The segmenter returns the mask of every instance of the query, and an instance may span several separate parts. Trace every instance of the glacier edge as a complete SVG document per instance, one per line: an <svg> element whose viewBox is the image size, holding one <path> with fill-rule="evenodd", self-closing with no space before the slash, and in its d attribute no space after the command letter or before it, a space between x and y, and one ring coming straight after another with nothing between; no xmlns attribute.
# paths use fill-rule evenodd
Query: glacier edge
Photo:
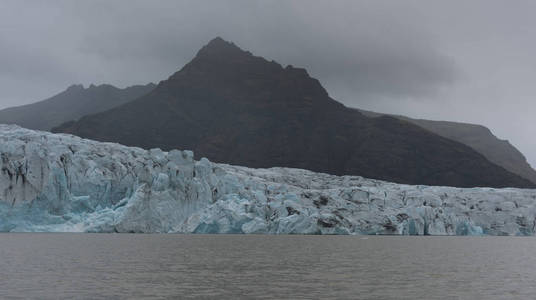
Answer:
<svg viewBox="0 0 536 300"><path fill-rule="evenodd" d="M82 139L74 136L29 130L13 125L0 125L0 232L44 231L75 232L148 232L173 233L339 234L450 235L534 235L536 224L536 190L521 189L463 188L403 185L353 176L337 176L289 168L256 169L213 163L204 158L195 162L193 152L174 150L165 153L159 149L144 150L139 148Z"/></svg>

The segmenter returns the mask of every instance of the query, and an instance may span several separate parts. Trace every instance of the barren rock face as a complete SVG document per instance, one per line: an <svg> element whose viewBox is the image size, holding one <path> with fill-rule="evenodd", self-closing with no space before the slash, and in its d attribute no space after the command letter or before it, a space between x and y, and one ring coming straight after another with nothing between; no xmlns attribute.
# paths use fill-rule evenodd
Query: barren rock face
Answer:
<svg viewBox="0 0 536 300"><path fill-rule="evenodd" d="M67 135L33 131L10 125L0 125L0 147L1 161L0 184L0 231L153 232L218 233L329 234L368 234L469 235L476 234L505 235L533 235L535 231L536 204L536 190L524 189L460 188L404 185L352 176L337 176L297 169L282 168L258 169L211 163L206 158L196 162L191 151L162 151L158 149L146 150L109 143L102 143Z"/></svg>
<svg viewBox="0 0 536 300"><path fill-rule="evenodd" d="M408 117L397 115L390 116L415 124L443 137L456 141L469 146L483 155L491 162L536 184L536 171L532 168L523 154L506 140L501 140L492 133L491 130L481 125L465 123L445 121L437 121L421 119L413 119ZM380 117L384 115L379 113L363 110L358 111L369 117Z"/></svg>

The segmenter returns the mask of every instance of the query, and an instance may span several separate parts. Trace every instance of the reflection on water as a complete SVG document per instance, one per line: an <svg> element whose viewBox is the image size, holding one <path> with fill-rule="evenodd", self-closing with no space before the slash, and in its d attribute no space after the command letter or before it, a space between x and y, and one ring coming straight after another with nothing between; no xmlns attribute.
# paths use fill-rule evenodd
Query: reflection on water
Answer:
<svg viewBox="0 0 536 300"><path fill-rule="evenodd" d="M159 235L109 234L0 234L0 298L37 298L41 299L72 298L110 299L151 298L228 298L293 299L330 298L345 299L532 299L536 291L536 239L508 237L416 237L346 236L256 236L234 235Z"/></svg>

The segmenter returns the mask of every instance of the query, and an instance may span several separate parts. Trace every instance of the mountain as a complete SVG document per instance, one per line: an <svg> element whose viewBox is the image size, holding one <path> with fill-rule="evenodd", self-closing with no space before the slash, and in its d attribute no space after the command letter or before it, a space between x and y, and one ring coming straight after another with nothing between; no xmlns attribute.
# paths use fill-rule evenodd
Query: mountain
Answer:
<svg viewBox="0 0 536 300"><path fill-rule="evenodd" d="M502 140L498 138L487 128L481 125L446 121L437 121L411 118L397 115L390 115L392 116L413 123L441 136L454 140L469 146L486 157L490 161L502 167L511 172L531 181L536 184L536 171L532 168L523 154L506 140ZM362 110L358 110L362 113L371 117L378 117L384 115L379 113Z"/></svg>
<svg viewBox="0 0 536 300"><path fill-rule="evenodd" d="M480 186L503 187L534 187L532 183L492 163L468 146L439 136L411 123L391 117L370 118L332 99L317 80L309 76L306 70L289 66L284 68L276 62L257 57L220 38L216 38L203 47L191 61L149 93L135 100L104 112L84 117L77 121L64 124L53 130L101 141L111 141L144 148L179 149L192 149L197 155L206 157L213 161L256 167L286 166L339 175L356 175L402 183L471 187Z"/></svg>
<svg viewBox="0 0 536 300"><path fill-rule="evenodd" d="M85 115L101 112L128 102L145 94L152 90L156 86L151 83L146 85L138 85L120 89L111 85L95 85L85 88L81 85L72 85L66 90L48 99L31 104L0 110L0 123L9 124L16 124L26 128L40 130L49 130L65 122L78 119Z"/></svg>
<svg viewBox="0 0 536 300"><path fill-rule="evenodd" d="M286 234L368 234L413 235L535 235L536 211L534 201L536 190L522 189L459 188L403 185L351 176L341 177L298 169L279 168L257 169L213 163L204 158L196 162L191 151L173 150L169 152L131 148L114 143L102 143L75 137L25 129L12 125L0 125L0 150L2 154L0 180L0 231L154 232Z"/></svg>

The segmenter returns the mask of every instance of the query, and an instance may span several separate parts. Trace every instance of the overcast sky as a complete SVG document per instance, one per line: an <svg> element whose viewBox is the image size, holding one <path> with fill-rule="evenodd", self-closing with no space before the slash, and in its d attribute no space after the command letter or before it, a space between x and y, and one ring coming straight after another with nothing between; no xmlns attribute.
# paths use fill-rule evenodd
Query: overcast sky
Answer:
<svg viewBox="0 0 536 300"><path fill-rule="evenodd" d="M0 0L0 108L39 101L63 90L71 84L109 83L121 87L163 80L186 64L200 47L216 36L220 36L257 55L286 64L307 68L310 74L321 81L332 97L350 106L420 118L462 121L486 125L500 138L507 139L524 153L532 165L536 167L536 102L534 98L536 94L536 1L453 0L445 1L420 0L318 1L134 1L48 1Z"/></svg>

